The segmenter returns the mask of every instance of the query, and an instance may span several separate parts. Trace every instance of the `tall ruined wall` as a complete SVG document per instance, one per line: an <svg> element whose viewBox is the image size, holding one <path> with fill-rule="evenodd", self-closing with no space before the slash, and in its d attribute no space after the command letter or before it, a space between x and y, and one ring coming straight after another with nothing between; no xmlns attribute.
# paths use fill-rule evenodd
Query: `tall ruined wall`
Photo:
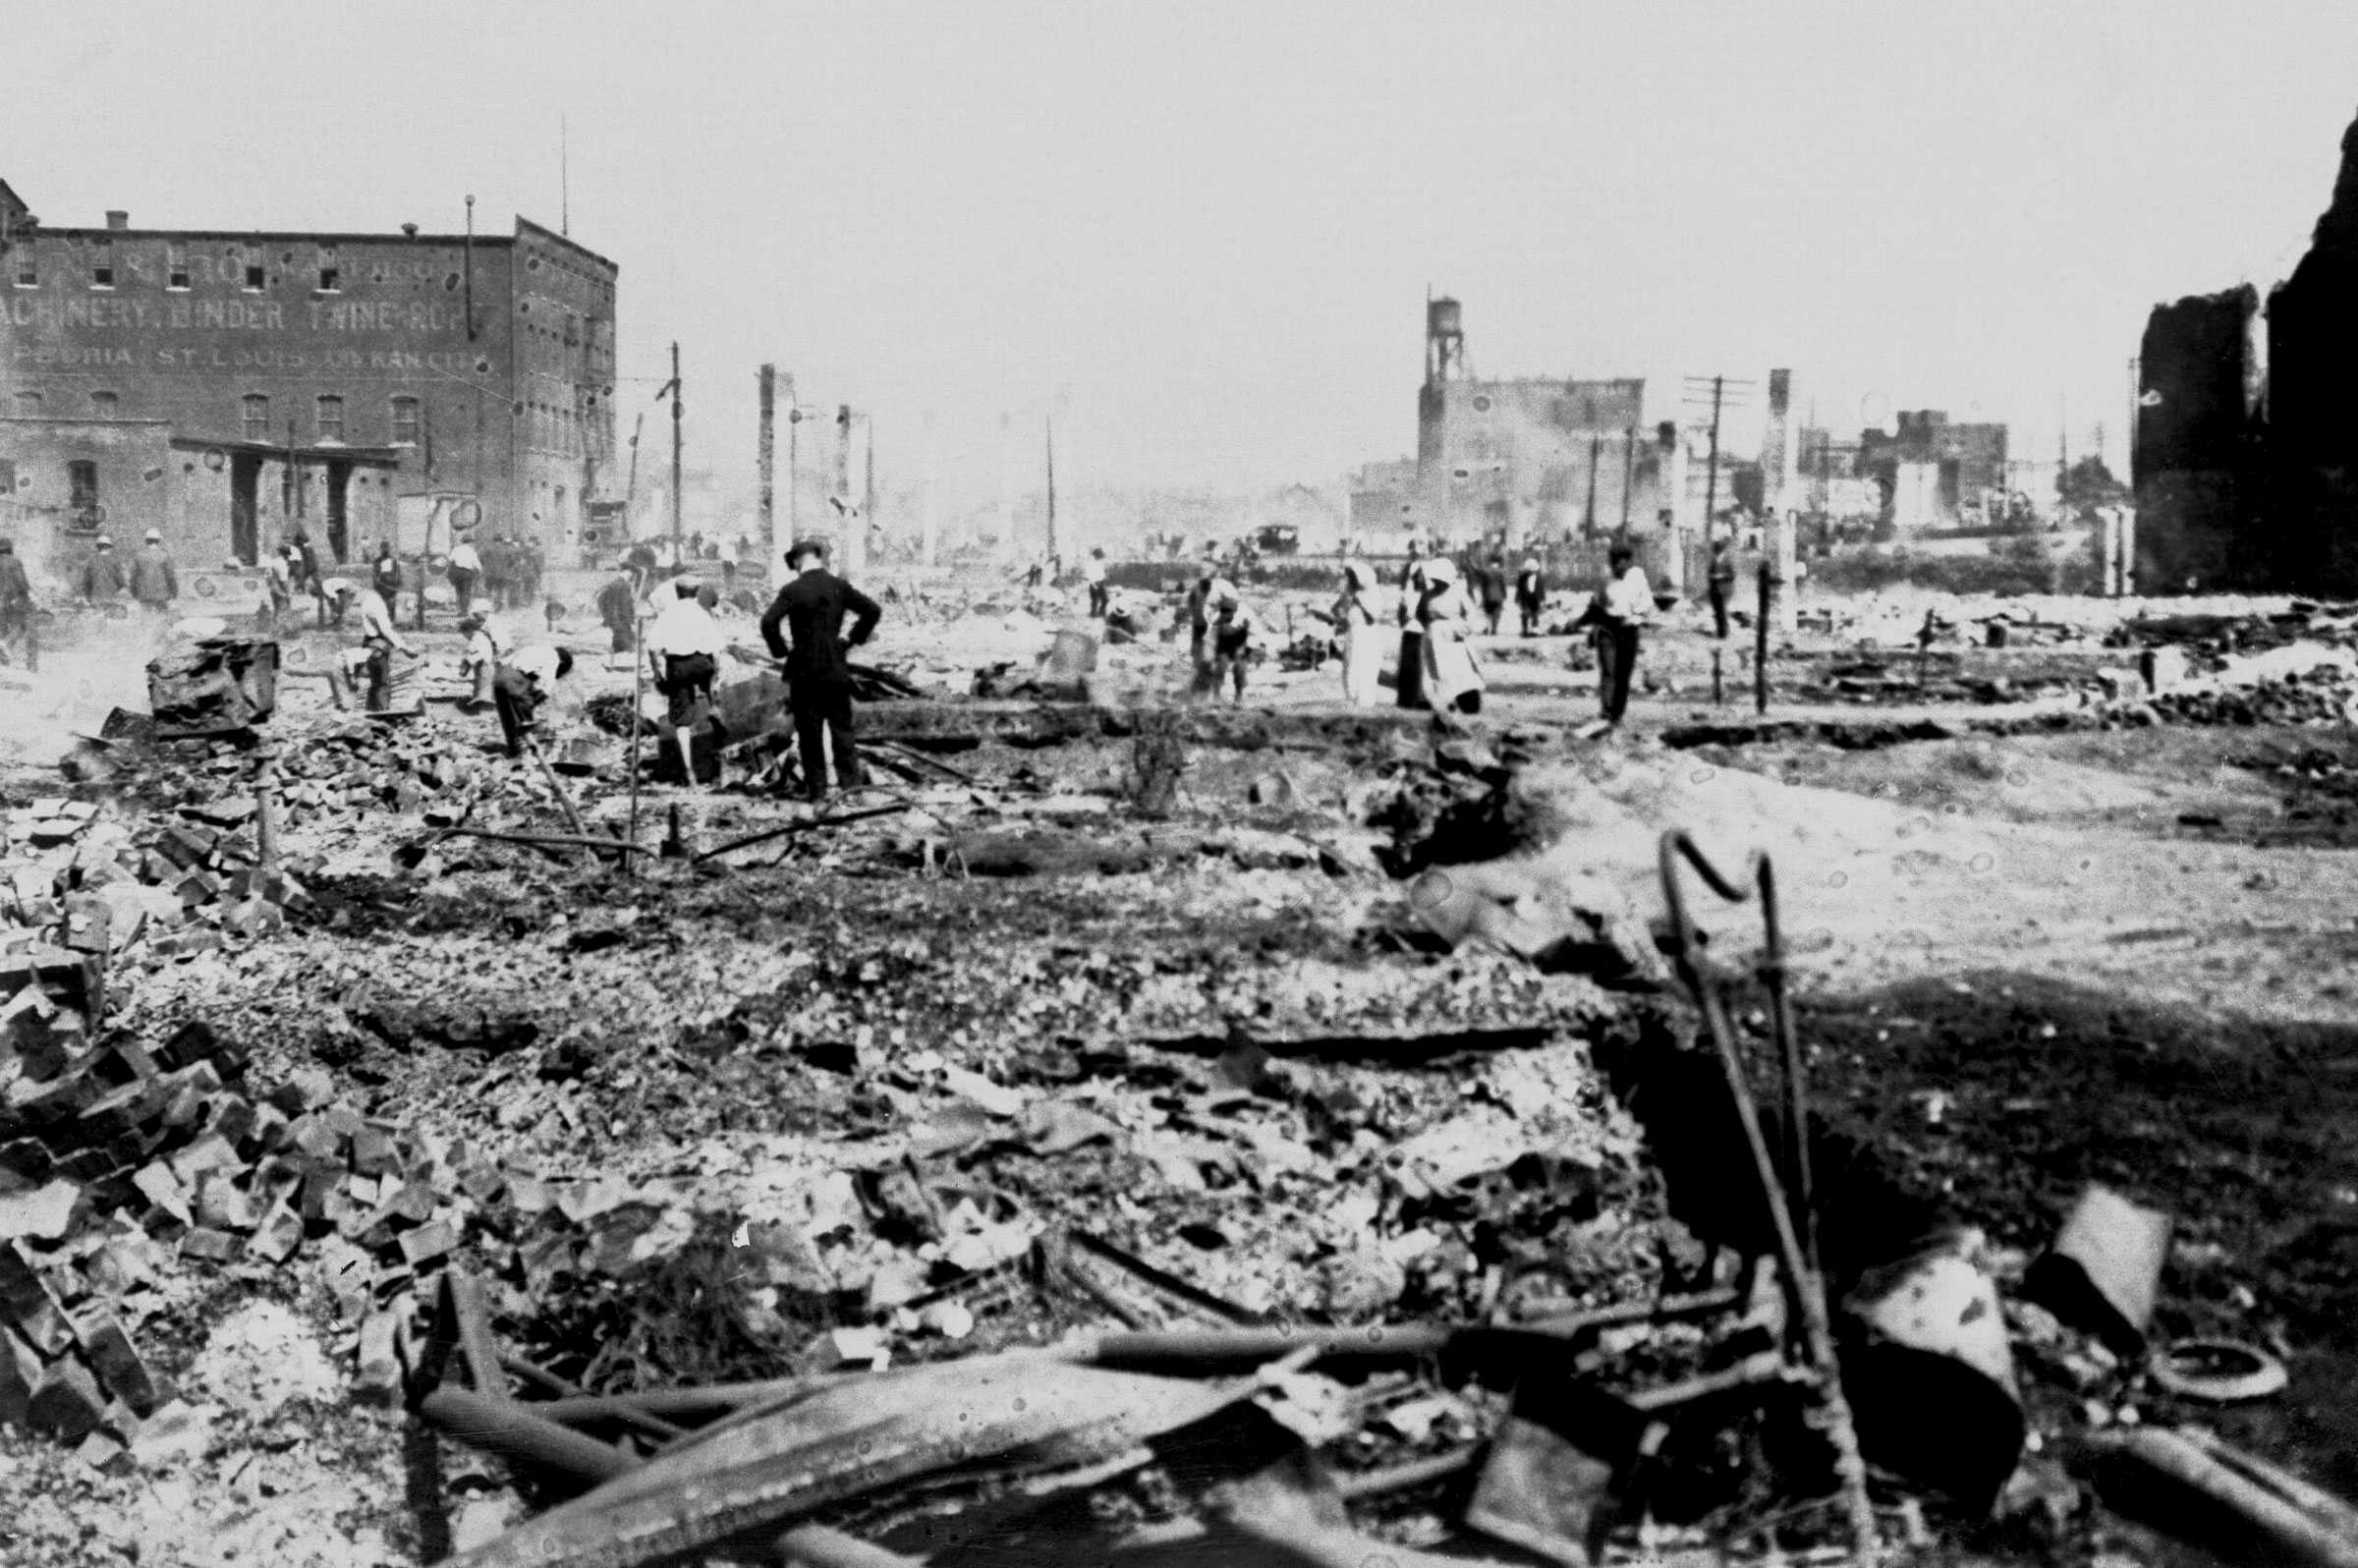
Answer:
<svg viewBox="0 0 2358 1568"><path fill-rule="evenodd" d="M2269 305L2268 518L2282 586L2308 591L2358 592L2358 122L2343 136L2341 163L2330 203L2316 227L2312 247L2288 280L2272 294Z"/></svg>
<svg viewBox="0 0 2358 1568"><path fill-rule="evenodd" d="M2137 581L2151 591L2171 591L2194 588L2265 587L2277 569L2261 515L2258 325L2259 296L2249 284L2220 294L2189 297L2153 309L2140 345L2140 390L2133 474L2139 508Z"/></svg>

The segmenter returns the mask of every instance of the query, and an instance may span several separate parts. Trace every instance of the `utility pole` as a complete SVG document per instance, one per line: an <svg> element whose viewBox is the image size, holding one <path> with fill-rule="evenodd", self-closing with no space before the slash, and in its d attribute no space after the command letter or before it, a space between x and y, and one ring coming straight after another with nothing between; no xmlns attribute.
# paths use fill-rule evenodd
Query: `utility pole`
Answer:
<svg viewBox="0 0 2358 1568"><path fill-rule="evenodd" d="M1625 535L1630 525L1634 480L1635 452L1638 436L1637 425L1631 424L1625 431L1625 457L1620 515L1620 529Z"/></svg>
<svg viewBox="0 0 2358 1568"><path fill-rule="evenodd" d="M671 380L672 471L671 475L672 502L671 530L674 564L678 563L682 539L682 420L683 417L679 344L675 341L671 346L672 376Z"/></svg>
<svg viewBox="0 0 2358 1568"><path fill-rule="evenodd" d="M1707 466L1707 497L1704 524L1704 542L1708 545L1715 535L1715 503L1716 470L1724 378L1715 374L1712 378L1712 398Z"/></svg>
<svg viewBox="0 0 2358 1568"><path fill-rule="evenodd" d="M1052 415L1045 420L1045 463L1047 553L1051 569L1055 569L1060 557L1055 501Z"/></svg>
<svg viewBox="0 0 2358 1568"><path fill-rule="evenodd" d="M1593 433L1591 441L1587 479L1587 494L1584 527L1584 533L1593 539L1597 531L1596 501L1597 472L1600 455L1600 438Z"/></svg>
<svg viewBox="0 0 2358 1568"><path fill-rule="evenodd" d="M774 501L775 366L764 363L758 371L758 512L765 564L776 556Z"/></svg>

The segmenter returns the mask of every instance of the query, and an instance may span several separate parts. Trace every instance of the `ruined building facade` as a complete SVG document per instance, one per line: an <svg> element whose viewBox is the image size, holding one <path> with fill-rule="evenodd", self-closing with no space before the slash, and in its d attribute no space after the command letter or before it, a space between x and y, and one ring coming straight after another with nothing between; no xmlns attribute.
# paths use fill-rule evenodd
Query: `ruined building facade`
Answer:
<svg viewBox="0 0 2358 1568"><path fill-rule="evenodd" d="M2155 308L2141 344L2134 476L2138 501L2138 581L2150 591L2231 589L2358 594L2358 384L2349 371L2358 361L2358 123L2344 134L2339 172L2329 207L2315 228L2312 247L2289 278L2269 294L2264 314L2250 285Z"/></svg>
<svg viewBox="0 0 2358 1568"><path fill-rule="evenodd" d="M1643 379L1480 379L1467 368L1460 308L1455 300L1435 299L1428 304L1426 371L1419 398L1418 448L1414 493L1394 509L1420 527L1447 539L1504 538L1509 544L1551 542L1632 527L1652 527L1660 511L1671 506L1676 430L1646 423Z"/></svg>
<svg viewBox="0 0 2358 1568"><path fill-rule="evenodd" d="M349 234L134 229L119 211L101 228L46 227L0 185L0 526L53 570L68 571L100 532L131 540L155 528L186 562L247 565L301 527L326 559L359 560L387 538L404 554L445 546L453 525L538 538L554 561L571 559L590 504L616 483L614 425L616 265L567 238L519 217L511 235Z"/></svg>

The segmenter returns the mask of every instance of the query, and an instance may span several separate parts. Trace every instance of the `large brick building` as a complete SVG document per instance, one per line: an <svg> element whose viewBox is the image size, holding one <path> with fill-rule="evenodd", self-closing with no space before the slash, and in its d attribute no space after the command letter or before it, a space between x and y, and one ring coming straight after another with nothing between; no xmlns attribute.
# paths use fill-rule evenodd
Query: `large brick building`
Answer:
<svg viewBox="0 0 2358 1568"><path fill-rule="evenodd" d="M404 556L443 548L454 526L537 537L557 562L574 558L590 509L614 483L615 265L567 238L519 217L512 235L341 234L134 229L119 211L100 228L50 227L0 183L0 523L38 563L69 571L99 532L132 539L155 528L184 562L246 565L300 526L326 556L355 561L388 538Z"/></svg>

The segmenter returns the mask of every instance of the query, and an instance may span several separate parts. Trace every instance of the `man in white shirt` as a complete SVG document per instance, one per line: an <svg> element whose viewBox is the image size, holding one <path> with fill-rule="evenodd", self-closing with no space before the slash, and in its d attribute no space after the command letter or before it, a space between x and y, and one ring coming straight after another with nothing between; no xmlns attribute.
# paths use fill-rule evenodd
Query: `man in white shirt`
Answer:
<svg viewBox="0 0 2358 1568"><path fill-rule="evenodd" d="M418 658L418 650L405 641L394 623L392 607L384 597L374 592L358 594L361 617L361 644L367 653L367 690L365 710L378 713L388 710L393 655L397 650L409 661Z"/></svg>
<svg viewBox="0 0 2358 1568"><path fill-rule="evenodd" d="M464 613L475 601L474 589L482 577L482 562L471 536L460 536L453 545L448 554L446 572L454 590L455 600Z"/></svg>
<svg viewBox="0 0 2358 1568"><path fill-rule="evenodd" d="M1089 615L1100 618L1106 615L1109 608L1103 548L1092 548L1084 564L1083 577L1089 592Z"/></svg>
<svg viewBox="0 0 2358 1568"><path fill-rule="evenodd" d="M1597 614L1597 646L1600 664L1600 694L1602 718L1617 728L1626 709L1631 679L1639 648L1641 628L1653 618L1656 608L1651 585L1628 545L1615 545L1608 554L1608 579L1601 591Z"/></svg>
<svg viewBox="0 0 2358 1568"><path fill-rule="evenodd" d="M727 646L727 636L701 595L714 592L684 577L673 584L674 601L660 611L646 632L646 645L658 685L667 701L667 722L680 755L684 778L691 789L697 785L690 737L706 712L719 661Z"/></svg>

